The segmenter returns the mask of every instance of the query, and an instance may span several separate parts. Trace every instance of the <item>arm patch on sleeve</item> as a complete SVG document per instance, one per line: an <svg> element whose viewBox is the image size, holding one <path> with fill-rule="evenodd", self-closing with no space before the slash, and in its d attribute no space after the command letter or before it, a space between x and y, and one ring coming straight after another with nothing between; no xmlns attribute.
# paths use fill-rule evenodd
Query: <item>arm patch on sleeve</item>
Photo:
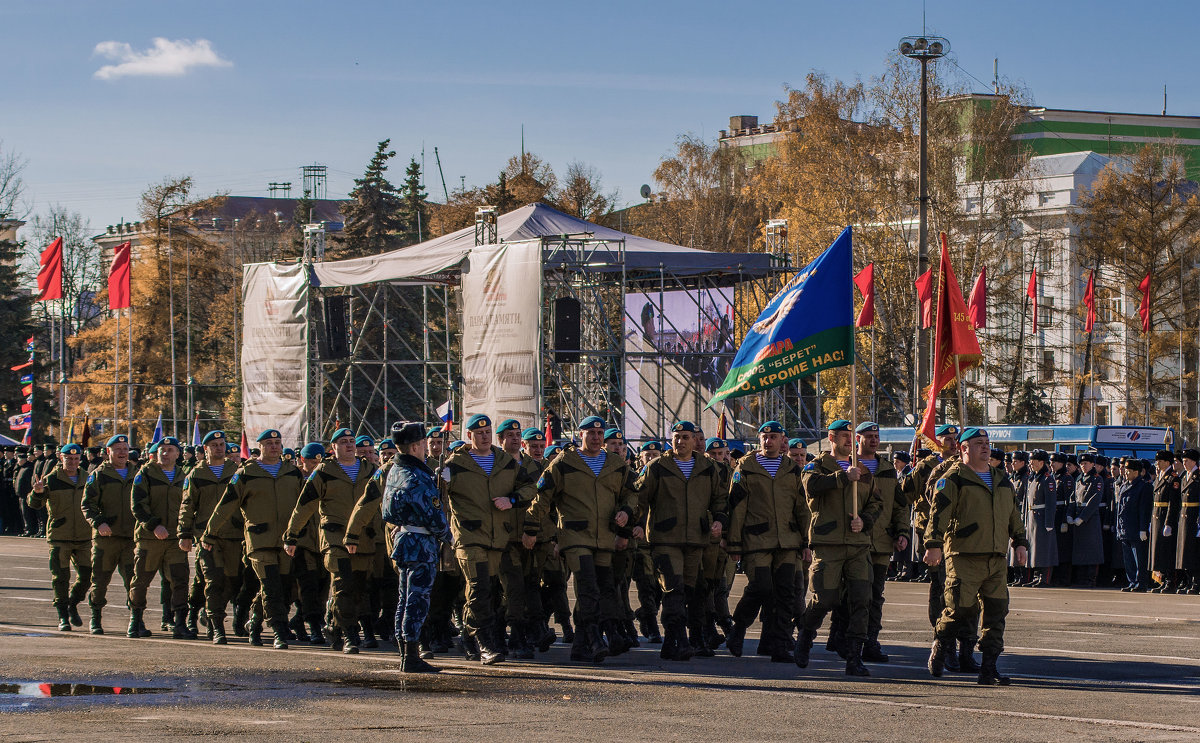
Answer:
<svg viewBox="0 0 1200 743"><path fill-rule="evenodd" d="M935 485L935 489L939 491L944 490L947 483L946 477L942 477L937 481Z"/></svg>

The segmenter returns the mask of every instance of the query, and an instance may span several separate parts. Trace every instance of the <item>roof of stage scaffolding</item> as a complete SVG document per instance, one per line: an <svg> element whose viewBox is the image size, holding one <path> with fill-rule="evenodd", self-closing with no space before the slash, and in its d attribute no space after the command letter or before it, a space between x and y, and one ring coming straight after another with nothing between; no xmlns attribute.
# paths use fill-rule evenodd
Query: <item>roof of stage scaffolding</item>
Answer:
<svg viewBox="0 0 1200 743"><path fill-rule="evenodd" d="M565 214L547 205L538 203L522 207L497 218L496 237L501 244L567 236L572 240L605 241L624 241L624 268L626 272L659 274L660 267L668 274L680 276L703 274L754 278L773 272L773 256L765 253L724 253L685 247L624 233ZM457 269L476 247L473 226L425 242L379 255L341 261L314 263L312 269L313 284L324 287L339 287L426 277ZM587 270L597 272L621 270L621 263L612 255L615 250L597 241L587 248ZM546 256L553 265L554 246L547 244Z"/></svg>

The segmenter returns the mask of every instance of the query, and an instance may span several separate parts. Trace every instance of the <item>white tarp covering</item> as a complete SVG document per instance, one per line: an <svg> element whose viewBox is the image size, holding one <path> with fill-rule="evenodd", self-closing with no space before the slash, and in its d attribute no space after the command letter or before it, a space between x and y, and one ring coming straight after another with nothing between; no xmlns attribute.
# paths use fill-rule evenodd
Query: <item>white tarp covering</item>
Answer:
<svg viewBox="0 0 1200 743"><path fill-rule="evenodd" d="M243 419L248 437L252 440L262 431L271 428L279 430L287 447L306 441L308 378L307 356L308 350L308 279L303 265L249 264L244 266L243 295L244 318L241 362L243 378Z"/></svg>
<svg viewBox="0 0 1200 743"><path fill-rule="evenodd" d="M507 418L516 418L524 428L536 423L540 409L539 393L540 383L539 364L542 267L540 241L536 240L475 249L462 276L463 318L463 413L460 424L476 412L490 415L494 425Z"/></svg>

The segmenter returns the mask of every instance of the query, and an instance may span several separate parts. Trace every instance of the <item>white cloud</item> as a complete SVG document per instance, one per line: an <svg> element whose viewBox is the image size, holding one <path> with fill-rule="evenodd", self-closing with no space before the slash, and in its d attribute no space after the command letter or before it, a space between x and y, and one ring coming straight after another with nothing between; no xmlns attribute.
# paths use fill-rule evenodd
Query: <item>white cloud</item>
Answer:
<svg viewBox="0 0 1200 743"><path fill-rule="evenodd" d="M127 76L182 76L195 67L231 67L233 63L220 57L212 47L211 42L205 39L193 41L184 39L172 40L159 37L153 39L153 46L145 51L135 51L129 43L114 41L105 41L96 45L93 54L112 60L115 64L104 65L93 74L96 79L109 80Z"/></svg>

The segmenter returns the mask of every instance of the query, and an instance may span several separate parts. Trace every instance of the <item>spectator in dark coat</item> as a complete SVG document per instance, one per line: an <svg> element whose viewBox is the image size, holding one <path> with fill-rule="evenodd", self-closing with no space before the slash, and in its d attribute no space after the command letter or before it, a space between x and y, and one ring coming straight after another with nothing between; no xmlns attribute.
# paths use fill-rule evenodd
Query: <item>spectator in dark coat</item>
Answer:
<svg viewBox="0 0 1200 743"><path fill-rule="evenodd" d="M1121 546L1128 584L1122 591L1131 592L1143 592L1147 591L1148 569L1148 544L1153 496L1149 484L1143 477L1144 463L1131 457L1125 463L1125 482L1117 494L1114 524L1114 537Z"/></svg>

